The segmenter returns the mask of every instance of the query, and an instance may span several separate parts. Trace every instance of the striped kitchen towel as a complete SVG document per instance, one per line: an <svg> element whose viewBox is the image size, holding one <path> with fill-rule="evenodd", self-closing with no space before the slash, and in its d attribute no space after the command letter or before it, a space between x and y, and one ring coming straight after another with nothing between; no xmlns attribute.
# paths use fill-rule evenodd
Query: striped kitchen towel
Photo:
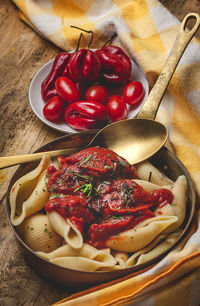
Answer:
<svg viewBox="0 0 200 306"><path fill-rule="evenodd" d="M116 33L116 37L114 43L120 45L130 57L135 59L143 69L150 85L152 87L164 64L174 42L180 23L171 13L156 0L68 0L13 0L20 10L20 18L26 22L43 37L49 40L62 49L68 51L75 49L80 32L69 26L74 25L94 32L94 39L90 48L101 48L105 42ZM174 250L158 263L146 271L141 271L138 275L133 275L91 288L71 296L55 305L122 305L150 306L180 305L187 305L196 306L200 304L200 210L196 215L194 224L189 234ZM171 81L167 91L161 103L156 119L165 124L169 131L169 138L175 153L187 168L195 184L198 201L200 196L200 103L199 99L200 93L200 39L193 38L186 50ZM82 47L86 47L88 36L81 40Z"/></svg>

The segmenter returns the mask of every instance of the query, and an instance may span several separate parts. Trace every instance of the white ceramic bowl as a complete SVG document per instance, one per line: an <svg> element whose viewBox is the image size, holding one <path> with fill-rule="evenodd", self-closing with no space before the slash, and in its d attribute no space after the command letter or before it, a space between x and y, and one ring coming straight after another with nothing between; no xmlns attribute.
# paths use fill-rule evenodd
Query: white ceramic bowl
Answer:
<svg viewBox="0 0 200 306"><path fill-rule="evenodd" d="M55 59L52 59L40 68L38 72L36 73L31 82L29 88L29 102L33 111L40 120L47 125L52 128L61 132L66 133L70 133L68 132L74 133L78 131L72 128L64 122L60 123L54 123L49 121L45 118L43 114L43 110L45 103L42 98L41 91L41 85L43 81L49 73L52 67L54 60ZM143 99L139 106L134 109L133 109L128 104L128 118L132 118L136 116L140 110L149 93L149 86L144 73L141 69L135 62L131 61L132 63L132 80L136 80L141 82L143 85L145 92L144 98Z"/></svg>

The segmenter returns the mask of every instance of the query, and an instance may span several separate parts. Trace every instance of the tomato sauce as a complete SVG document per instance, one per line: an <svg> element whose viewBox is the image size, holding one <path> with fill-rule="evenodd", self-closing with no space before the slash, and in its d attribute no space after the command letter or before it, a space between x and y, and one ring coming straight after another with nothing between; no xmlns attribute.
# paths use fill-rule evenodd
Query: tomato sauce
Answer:
<svg viewBox="0 0 200 306"><path fill-rule="evenodd" d="M150 193L146 191L139 185L134 180L137 176L135 168L124 159L112 151L101 147L91 147L86 149L65 158L59 158L61 169L57 171L51 167L48 171L49 178L47 186L49 192L53 192L54 197L49 200L45 208L47 212L55 211L64 218L70 220L82 233L85 241L99 247L103 247L103 242L108 238L121 232L132 228L145 219L155 217L154 212L155 208L160 207L172 202L173 198L171 191L163 188Z"/></svg>

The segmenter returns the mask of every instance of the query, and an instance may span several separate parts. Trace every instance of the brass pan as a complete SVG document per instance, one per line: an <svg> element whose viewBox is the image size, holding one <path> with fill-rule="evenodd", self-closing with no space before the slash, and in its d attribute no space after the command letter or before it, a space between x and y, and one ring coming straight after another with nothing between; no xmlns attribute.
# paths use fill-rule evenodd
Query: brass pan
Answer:
<svg viewBox="0 0 200 306"><path fill-rule="evenodd" d="M174 181L180 175L185 175L188 184L187 197L187 205L186 216L182 227L183 231L182 232L176 241L169 249L153 259L145 263L132 267L124 269L105 272L87 272L79 271L58 266L43 259L34 253L23 241L16 229L11 223L10 218L10 211L9 196L11 188L16 181L26 173L35 168L38 164L38 162L33 162L21 165L14 174L10 182L7 193L7 214L11 228L20 246L20 248L23 252L28 263L41 277L57 286L71 287L77 287L82 288L116 279L120 277L125 276L134 272L139 273L144 269L150 268L154 264L161 260L165 256L185 237L192 223L195 211L196 199L194 185L188 172L179 159L166 148L162 147L150 160L152 163ZM57 139L39 148L36 152L66 148L83 146L88 143L97 131L93 129L92 131L82 132L68 135Z"/></svg>

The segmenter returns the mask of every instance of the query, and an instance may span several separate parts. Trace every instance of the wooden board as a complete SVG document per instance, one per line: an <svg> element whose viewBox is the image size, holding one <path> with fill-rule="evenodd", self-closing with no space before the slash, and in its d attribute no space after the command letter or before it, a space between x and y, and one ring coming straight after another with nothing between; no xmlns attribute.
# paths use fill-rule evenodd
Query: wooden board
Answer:
<svg viewBox="0 0 200 306"><path fill-rule="evenodd" d="M27 152L32 152L42 145L64 134L57 132L46 126L34 115L28 102L28 98L27 94L30 81L39 68L58 53L60 50L49 42L44 40L23 22L19 20L17 7L11 1L0 0L0 35L1 39L0 44L0 156L4 156L20 154ZM7 220L5 205L6 197L6 192L9 181L16 168L16 166L0 171L0 227L1 231L0 240L0 305L49 305L67 296L70 292L58 290L45 282L26 264L21 254L19 253L17 245ZM186 13L193 11L200 12L200 2L191 0L171 1L173 0L162 0L161 2L178 18L182 20Z"/></svg>

